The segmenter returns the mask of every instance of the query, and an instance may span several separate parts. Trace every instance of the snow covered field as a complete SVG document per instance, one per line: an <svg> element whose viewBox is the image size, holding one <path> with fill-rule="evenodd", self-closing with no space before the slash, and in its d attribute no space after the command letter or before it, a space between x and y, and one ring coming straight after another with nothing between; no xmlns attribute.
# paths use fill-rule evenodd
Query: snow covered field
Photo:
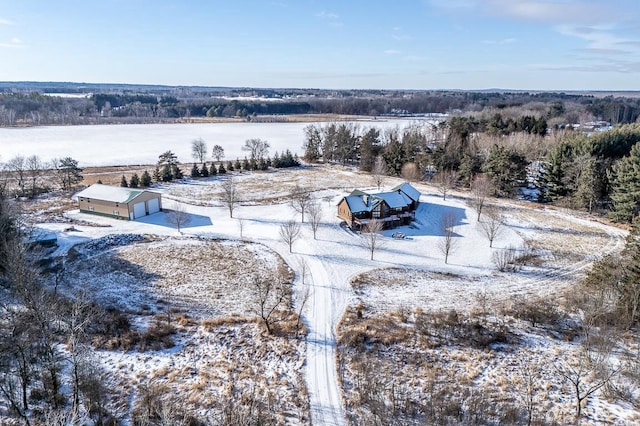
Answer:
<svg viewBox="0 0 640 426"><path fill-rule="evenodd" d="M203 238L223 239L218 249L230 248L239 257L238 246L257 253L258 262L274 265L273 255L256 249L250 242L276 251L296 273L294 287L311 286L311 293L303 314L309 333L306 345L298 344L288 350L280 365L273 356L265 357L266 371L273 376L262 385L282 381L276 392L292 407L304 403L290 398L297 392L308 396L312 424L345 424L346 419L359 419L353 391L357 377L348 374L354 361L345 358L336 366L336 327L347 308L353 314L360 304L368 319L405 312L410 322L417 311L428 312L456 309L466 313L486 302L486 311L493 312L513 299L560 293L577 280L593 260L606 253L622 249L626 232L561 211L535 208L525 204L503 202L499 204L507 219L508 227L491 248L476 223L476 214L465 203L464 194L455 194L444 201L430 185L416 185L423 194L414 224L400 229L409 238L402 240L391 239L391 231L384 231L383 243L371 261L358 236L342 227L336 217L336 203L353 188L368 189L373 183L370 176L336 166L318 166L265 173L240 174L236 177L244 201L231 218L217 197L224 176L159 186L164 195L163 206L168 210L180 202L191 215L191 223L184 227L180 236L167 222L163 212L132 223L72 212L67 217L106 226L77 225L75 231L65 231L62 224L40 225L58 233L61 253L74 244L111 234L151 235L161 241L148 243L160 256L167 247L200 246ZM120 380L163 368L162 378L172 386L187 376L216 375L222 359L243 358L264 341L249 323L239 329L223 327L215 333L240 335L240 340L221 348L203 328L189 328L190 337L173 349L144 354L110 353L104 361ZM518 369L516 364L526 357L514 352L444 350L436 353L417 352L404 360L419 359L416 370L425 362L451 367L451 379L470 389L482 383L498 395L509 388L493 384L504 375L501 369ZM153 305L157 298L177 300L181 312L193 305L193 318L247 313L245 294L231 291L233 306L216 305L215 301L225 297L211 289L205 270L195 270L193 275L185 274L155 281L157 292L135 303ZM294 183L310 187L323 206L324 216L316 241L307 223L302 226L302 238L294 243L292 254L279 236L280 224L300 217L286 202L287 189ZM493 251L522 246L527 243L542 260L513 273L498 273L492 261ZM572 345L530 333L520 338L530 341L521 347L542 363L563 351L571 352ZM618 424L631 424L638 419L636 412L593 398L588 410L594 423L618 417ZM456 248L445 265L440 249L442 216L450 211L456 215ZM151 267L151 258L140 254L138 244L115 249L113 254L133 264ZM553 400L560 414L570 412L571 405L555 387ZM413 364L399 364L397 370L379 370L381 381L389 378L384 371L401 377ZM308 422L303 408L285 420L294 424ZM239 217L243 220L244 244L225 240L240 240ZM407 377L407 386L422 383L420 377ZM233 378L227 376L213 381L222 385ZM302 392L299 374L306 378L306 389ZM217 387L204 387L200 391L218 393ZM400 180L389 178L384 186L399 184ZM196 361L195 373L186 367ZM419 393L420 385L406 391ZM248 263L248 270L259 267ZM104 280L104 288L113 286ZM198 399L193 405L205 404ZM191 299L180 299L188 293ZM211 291L214 297L204 297Z"/></svg>
<svg viewBox="0 0 640 426"><path fill-rule="evenodd" d="M7 161L17 155L27 156L36 155L45 160L70 156L78 161L81 167L94 166L146 164L156 164L159 155L168 150L174 151L180 161L188 163L192 160L191 151L191 141L200 137L208 144L209 150L216 144L221 145L225 151L226 159L242 158L247 154L240 149L248 138L259 138L267 141L271 144L270 156L276 152L281 153L288 149L293 153L300 153L304 138L304 128L311 123L226 123L105 125L33 127L25 128L0 128L0 138L2 148L0 161ZM360 127L403 128L414 123L430 123L434 120L380 119L349 122Z"/></svg>

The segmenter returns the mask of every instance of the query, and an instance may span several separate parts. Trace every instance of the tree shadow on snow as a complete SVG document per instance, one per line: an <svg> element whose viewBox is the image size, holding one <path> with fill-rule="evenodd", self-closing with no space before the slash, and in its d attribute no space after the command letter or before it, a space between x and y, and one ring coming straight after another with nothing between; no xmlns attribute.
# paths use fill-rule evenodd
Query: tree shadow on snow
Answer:
<svg viewBox="0 0 640 426"><path fill-rule="evenodd" d="M146 216L135 220L138 222L172 228L176 228L175 223L170 223L167 217L171 210L166 209L161 212ZM210 217L191 213L184 213L185 217L184 223L181 223L181 229L192 228L206 226L210 226L213 224Z"/></svg>

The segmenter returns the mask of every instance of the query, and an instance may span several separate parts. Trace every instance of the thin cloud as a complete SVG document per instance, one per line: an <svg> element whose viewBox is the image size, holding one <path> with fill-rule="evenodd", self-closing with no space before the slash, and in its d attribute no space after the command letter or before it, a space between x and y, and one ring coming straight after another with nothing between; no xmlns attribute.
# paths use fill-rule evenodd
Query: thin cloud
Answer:
<svg viewBox="0 0 640 426"><path fill-rule="evenodd" d="M484 45L485 44L494 45L502 45L515 43L518 40L515 38L504 38L506 39L498 40L483 40Z"/></svg>
<svg viewBox="0 0 640 426"><path fill-rule="evenodd" d="M315 16L327 22L332 26L339 27L337 26L342 26L342 23L338 14L332 12L322 11L318 13Z"/></svg>
<svg viewBox="0 0 640 426"><path fill-rule="evenodd" d="M560 71L569 72L605 73L619 73L624 74L640 72L640 62L622 61L607 61L606 63L602 63L579 65L556 65L542 64L534 65L533 68L545 71L552 71L556 72Z"/></svg>
<svg viewBox="0 0 640 426"><path fill-rule="evenodd" d="M7 26L14 25L14 23L8 19L0 18L0 25L5 25Z"/></svg>
<svg viewBox="0 0 640 426"><path fill-rule="evenodd" d="M0 43L0 48L10 49L14 48L24 48L25 46L22 41L18 38L13 37L9 42Z"/></svg>
<svg viewBox="0 0 640 426"><path fill-rule="evenodd" d="M394 40L398 41L411 40L413 37L404 31L403 31L401 27L394 27L391 36Z"/></svg>

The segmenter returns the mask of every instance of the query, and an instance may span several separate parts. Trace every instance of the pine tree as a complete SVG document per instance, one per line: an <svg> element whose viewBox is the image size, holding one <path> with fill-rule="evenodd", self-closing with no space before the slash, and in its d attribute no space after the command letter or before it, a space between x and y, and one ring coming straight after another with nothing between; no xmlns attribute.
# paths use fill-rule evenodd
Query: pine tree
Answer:
<svg viewBox="0 0 640 426"><path fill-rule="evenodd" d="M209 169L206 164L207 163L203 163L199 173L201 177L208 177L209 175Z"/></svg>
<svg viewBox="0 0 640 426"><path fill-rule="evenodd" d="M157 182L161 182L162 180L162 175L161 175L159 167L156 166L156 167L153 173L153 181Z"/></svg>
<svg viewBox="0 0 640 426"><path fill-rule="evenodd" d="M234 171L234 166L232 162L228 160L226 170L230 172ZM222 167L222 164L221 165Z"/></svg>
<svg viewBox="0 0 640 426"><path fill-rule="evenodd" d="M167 164L165 164L162 168L162 170L160 176L162 182L170 182L173 178L172 169L171 171L171 166Z"/></svg>
<svg viewBox="0 0 640 426"><path fill-rule="evenodd" d="M627 222L631 222L634 217L638 214L638 208L640 204L640 143L636 143L632 148L628 156L624 158L614 165L612 173L612 190L611 197L614 207L614 211L610 214L614 220Z"/></svg>
<svg viewBox="0 0 640 426"><path fill-rule="evenodd" d="M200 172L198 167L195 162L193 164L190 175L191 175L192 178L195 178L200 176Z"/></svg>
<svg viewBox="0 0 640 426"><path fill-rule="evenodd" d="M491 149L490 154L485 165L485 171L491 180L498 196L508 196L512 194L514 190L526 178L526 169L527 163L525 157L514 150L509 150L495 144Z"/></svg>
<svg viewBox="0 0 640 426"><path fill-rule="evenodd" d="M242 169L242 165L239 159L235 159L237 160L235 161L234 166L235 170L236 170L240 171Z"/></svg>
<svg viewBox="0 0 640 426"><path fill-rule="evenodd" d="M222 174L226 174L227 170L226 171L225 167L223 163L220 163L218 170L218 173L222 175Z"/></svg>
<svg viewBox="0 0 640 426"><path fill-rule="evenodd" d="M216 166L214 162L212 162L209 169L209 175L211 176L215 176L217 174L217 170Z"/></svg>
<svg viewBox="0 0 640 426"><path fill-rule="evenodd" d="M129 186L126 177L123 175L122 174L120 185L121 187L125 187L125 188Z"/></svg>
<svg viewBox="0 0 640 426"><path fill-rule="evenodd" d="M184 175L182 171L178 166L177 164L176 164L172 166L172 170L171 170L173 178L174 179L181 179L185 176Z"/></svg>
<svg viewBox="0 0 640 426"><path fill-rule="evenodd" d="M140 179L137 174L138 173L134 173L130 179L129 183L129 187L134 188L138 188L140 184Z"/></svg>
<svg viewBox="0 0 640 426"><path fill-rule="evenodd" d="M148 187L151 185L152 181L151 175L145 170L142 175L141 177L141 181L140 182L142 187Z"/></svg>

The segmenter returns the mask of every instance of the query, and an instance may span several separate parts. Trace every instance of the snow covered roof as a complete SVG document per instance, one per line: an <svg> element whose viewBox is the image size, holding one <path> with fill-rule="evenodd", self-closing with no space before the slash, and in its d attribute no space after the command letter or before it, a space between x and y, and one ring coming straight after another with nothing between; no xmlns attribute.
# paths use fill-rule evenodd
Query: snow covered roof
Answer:
<svg viewBox="0 0 640 426"><path fill-rule="evenodd" d="M353 213L364 212L369 211L369 207L365 204L362 196L355 195L351 196L343 197L349 207L349 210Z"/></svg>
<svg viewBox="0 0 640 426"><path fill-rule="evenodd" d="M135 189L98 184L94 184L75 195L81 197L121 203L128 203L141 194L147 191L139 189Z"/></svg>
<svg viewBox="0 0 640 426"><path fill-rule="evenodd" d="M392 187L392 191L400 191L406 195L412 200L415 201L419 201L419 200L421 193L411 185L407 182L405 182L393 188Z"/></svg>
<svg viewBox="0 0 640 426"><path fill-rule="evenodd" d="M405 197L401 193L397 192L386 192L382 193L372 194L371 196L385 201L390 208L403 208L410 204L412 201L407 201Z"/></svg>

